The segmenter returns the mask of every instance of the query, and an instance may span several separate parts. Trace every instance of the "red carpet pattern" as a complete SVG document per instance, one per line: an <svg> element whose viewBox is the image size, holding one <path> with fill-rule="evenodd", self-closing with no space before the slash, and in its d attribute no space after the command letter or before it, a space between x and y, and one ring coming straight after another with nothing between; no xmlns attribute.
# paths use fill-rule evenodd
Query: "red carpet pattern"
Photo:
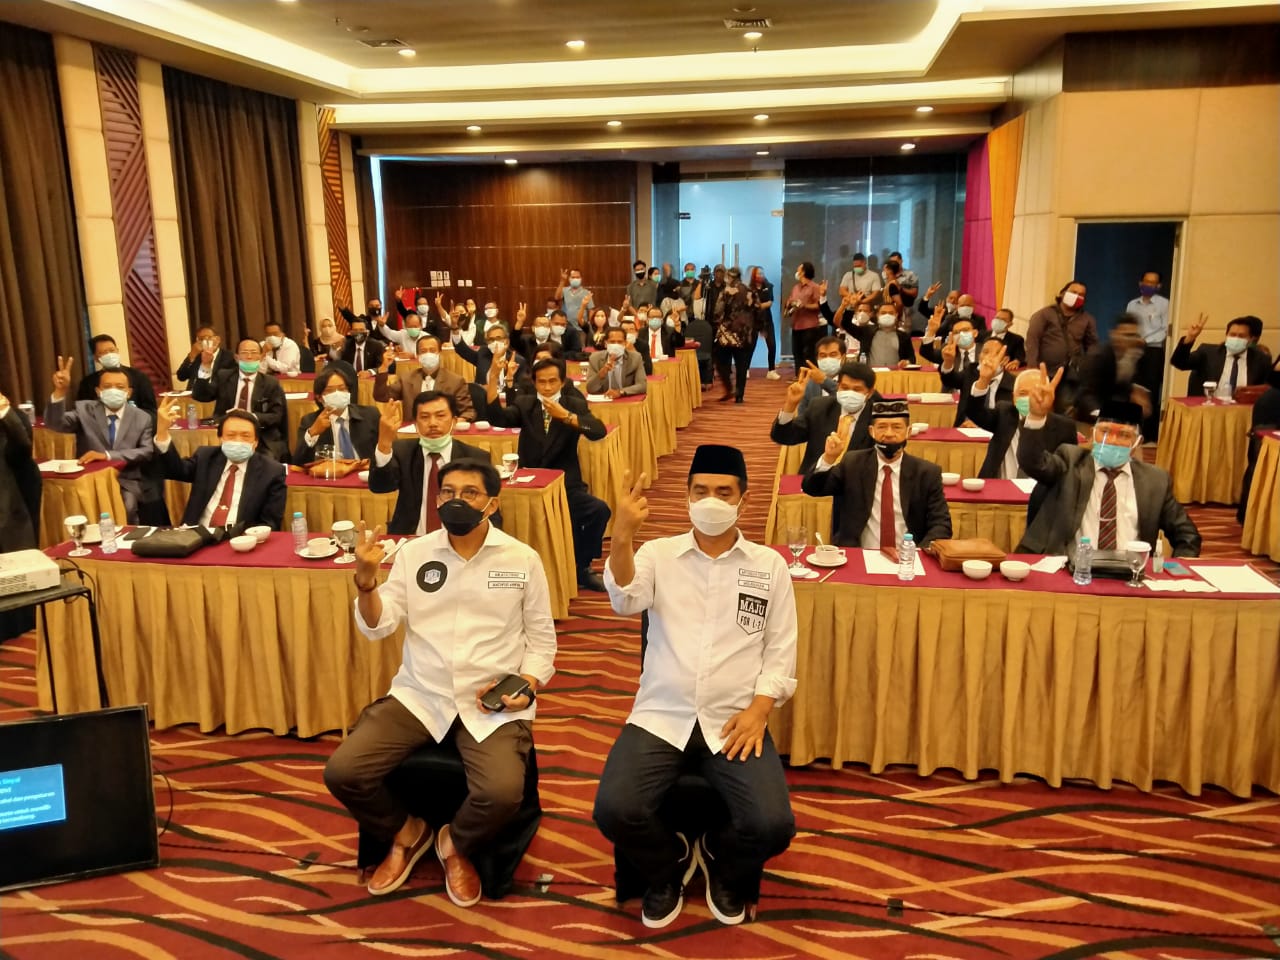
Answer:
<svg viewBox="0 0 1280 960"><path fill-rule="evenodd" d="M355 825L324 788L320 771L337 738L303 740L260 734L214 737L183 728L153 734L162 859L160 869L16 892L0 897L0 960L60 960L405 957L554 958L935 958L1005 958L1142 960L1280 956L1280 801L1268 794L1242 800L1212 789L1194 800L1172 786L1147 795L1123 786L1103 793L1085 782L1054 790L1031 778L1011 784L896 771L875 777L855 767L787 771L799 832L790 849L768 865L757 922L726 929L711 918L696 879L683 915L668 929L650 932L639 923L638 904L614 904L611 852L591 822L592 803L605 756L629 710L638 677L637 620L615 616L601 595L587 595L559 627L558 676L541 697L536 726L544 819L508 898L463 911L443 896L440 868L428 857L400 892L376 899L354 884ZM783 387L752 376L746 406L708 404L680 436L680 451L663 461L647 535L662 535L687 526L682 481L696 443L732 437L746 451L755 485L743 519L748 536L761 535L775 453L766 432ZM26 638L0 648L0 720L30 716L34 699L34 645ZM1209 555L1231 555L1235 528L1227 510L1196 510Z"/></svg>

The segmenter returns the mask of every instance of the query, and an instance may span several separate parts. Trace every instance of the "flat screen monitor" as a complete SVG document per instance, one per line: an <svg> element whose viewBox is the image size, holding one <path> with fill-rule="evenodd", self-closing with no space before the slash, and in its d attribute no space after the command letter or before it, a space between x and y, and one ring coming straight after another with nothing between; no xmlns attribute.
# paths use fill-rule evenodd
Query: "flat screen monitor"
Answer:
<svg viewBox="0 0 1280 960"><path fill-rule="evenodd" d="M0 890L159 865L158 842L147 716L145 706L135 706L0 724Z"/></svg>

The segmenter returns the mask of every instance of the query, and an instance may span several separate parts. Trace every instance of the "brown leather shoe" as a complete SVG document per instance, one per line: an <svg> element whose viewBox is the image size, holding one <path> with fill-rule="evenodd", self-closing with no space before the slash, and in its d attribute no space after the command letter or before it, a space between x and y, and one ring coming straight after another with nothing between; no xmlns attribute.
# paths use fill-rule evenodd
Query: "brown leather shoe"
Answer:
<svg viewBox="0 0 1280 960"><path fill-rule="evenodd" d="M391 850L374 872L367 886L368 893L376 896L388 894L398 889L408 879L417 863L431 846L433 835L430 826L424 822L422 832L416 841L408 846L393 842Z"/></svg>
<svg viewBox="0 0 1280 960"><path fill-rule="evenodd" d="M441 839L449 827L442 828L437 838L435 846L437 856L444 870L446 892L455 905L466 908L475 905L481 898L481 882L473 865L455 849L453 854L446 857L441 850Z"/></svg>

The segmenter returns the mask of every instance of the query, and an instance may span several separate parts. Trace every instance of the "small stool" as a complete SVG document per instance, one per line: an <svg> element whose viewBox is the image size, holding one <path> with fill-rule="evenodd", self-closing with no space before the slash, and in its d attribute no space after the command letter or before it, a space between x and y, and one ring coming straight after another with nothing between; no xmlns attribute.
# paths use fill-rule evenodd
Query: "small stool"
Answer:
<svg viewBox="0 0 1280 960"><path fill-rule="evenodd" d="M411 753L388 777L388 787L410 814L422 818L436 831L451 821L468 794L465 770L460 755L451 743L443 745L430 743ZM523 801L515 816L472 861L481 880L483 894L490 899L498 899L506 895L512 887L514 874L536 832L541 818L536 751L532 746L528 758ZM358 844L358 867L375 866L389 854L391 844L374 839L361 830Z"/></svg>

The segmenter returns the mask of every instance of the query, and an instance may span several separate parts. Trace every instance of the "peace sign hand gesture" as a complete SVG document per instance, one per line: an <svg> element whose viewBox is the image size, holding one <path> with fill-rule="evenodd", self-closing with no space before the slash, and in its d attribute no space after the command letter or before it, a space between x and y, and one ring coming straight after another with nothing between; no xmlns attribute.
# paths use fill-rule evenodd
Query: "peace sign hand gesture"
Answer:
<svg viewBox="0 0 1280 960"><path fill-rule="evenodd" d="M648 485L647 474L643 473L633 485L631 471L624 471L618 494L614 520L614 539L627 539L637 531L649 517L648 502L644 492Z"/></svg>
<svg viewBox="0 0 1280 960"><path fill-rule="evenodd" d="M53 394L57 399L61 399L69 389L72 368L74 361L74 357L69 355L65 357L58 356L58 367L52 376Z"/></svg>
<svg viewBox="0 0 1280 960"><path fill-rule="evenodd" d="M1202 312L1198 315L1197 319L1187 330L1183 338L1187 343L1194 343L1201 333L1206 325L1208 320L1208 315Z"/></svg>
<svg viewBox="0 0 1280 960"><path fill-rule="evenodd" d="M852 427L852 420L845 421L842 417L842 421L835 432L830 433L827 438L822 459L828 464L834 466L840 460L847 448Z"/></svg>
<svg viewBox="0 0 1280 960"><path fill-rule="evenodd" d="M1056 389L1062 378L1064 369L1060 367L1051 380L1048 375L1046 365L1041 362L1039 381L1032 384L1029 397L1031 414L1043 418L1053 411L1056 394Z"/></svg>
<svg viewBox="0 0 1280 960"><path fill-rule="evenodd" d="M811 373L809 367L804 367L799 370L797 379L787 387L784 409L790 412L794 412L802 401Z"/></svg>

